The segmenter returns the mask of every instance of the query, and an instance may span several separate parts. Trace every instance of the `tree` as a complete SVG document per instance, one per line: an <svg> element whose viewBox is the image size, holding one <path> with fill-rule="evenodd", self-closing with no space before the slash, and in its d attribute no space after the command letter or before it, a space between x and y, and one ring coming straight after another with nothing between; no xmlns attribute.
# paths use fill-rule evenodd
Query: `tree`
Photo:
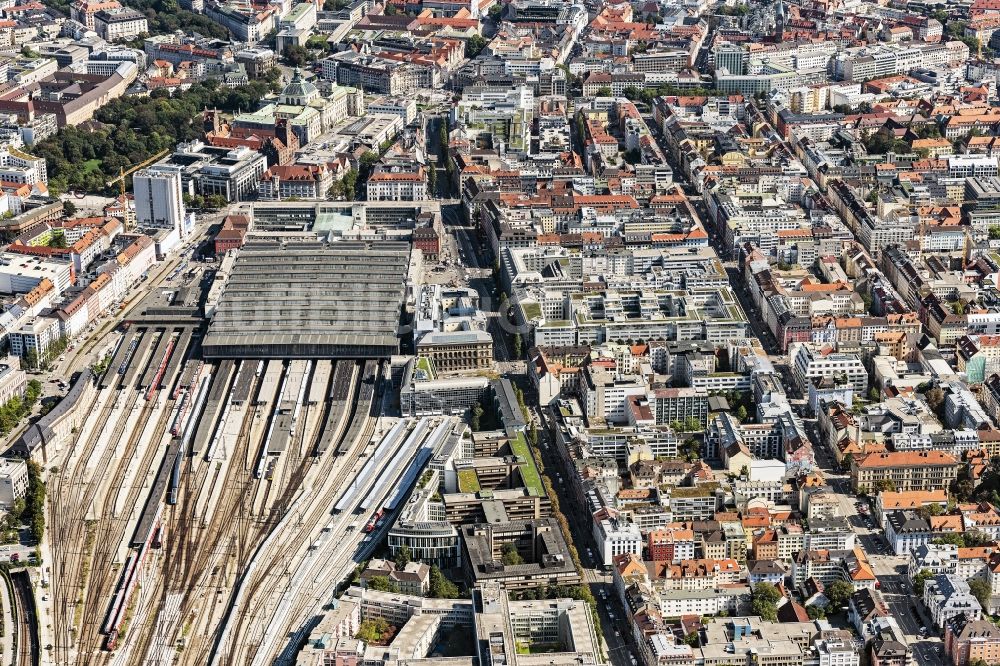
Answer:
<svg viewBox="0 0 1000 666"><path fill-rule="evenodd" d="M824 593L835 607L841 607L846 605L854 591L853 586L848 582L841 580L837 580L827 586Z"/></svg>
<svg viewBox="0 0 1000 666"><path fill-rule="evenodd" d="M991 240L1000 240L1000 226L996 225L991 225L988 229L988 238Z"/></svg>
<svg viewBox="0 0 1000 666"><path fill-rule="evenodd" d="M26 493L25 512L32 536L36 543L40 543L43 537L45 524L44 513L44 507L46 492L46 484L41 478L41 467L37 462L29 459L27 463L28 471L28 488Z"/></svg>
<svg viewBox="0 0 1000 666"><path fill-rule="evenodd" d="M752 608L753 614L761 617L762 619L773 622L777 620L777 602L783 597L775 586L769 583L762 582L754 586L752 592Z"/></svg>
<svg viewBox="0 0 1000 666"><path fill-rule="evenodd" d="M73 202L66 199L63 203L63 212L66 217L71 217L77 212L77 208Z"/></svg>
<svg viewBox="0 0 1000 666"><path fill-rule="evenodd" d="M450 137L446 118L442 118L439 122L438 128L438 140L439 154L443 157L447 156L450 141Z"/></svg>
<svg viewBox="0 0 1000 666"><path fill-rule="evenodd" d="M749 5L745 3L741 3L734 6L722 5L716 12L718 15L740 17L747 15L749 12Z"/></svg>
<svg viewBox="0 0 1000 666"><path fill-rule="evenodd" d="M374 644L382 641L383 637L389 630L389 626L387 621L381 618L374 618L362 621L355 636L356 638L365 642Z"/></svg>
<svg viewBox="0 0 1000 666"><path fill-rule="evenodd" d="M597 92L596 96L601 97L610 97L612 94L612 89L608 86L602 86L597 89Z"/></svg>
<svg viewBox="0 0 1000 666"><path fill-rule="evenodd" d="M499 19L502 14L504 10L504 5L498 2L491 6L488 12L489 17L495 21Z"/></svg>
<svg viewBox="0 0 1000 666"><path fill-rule="evenodd" d="M476 403L471 409L470 427L474 432L480 430L482 424L481 422L484 411L482 406L480 403Z"/></svg>
<svg viewBox="0 0 1000 666"><path fill-rule="evenodd" d="M291 66L298 67L303 67L309 64L312 60L313 56L305 47L294 44L285 47L282 55L286 63Z"/></svg>
<svg viewBox="0 0 1000 666"><path fill-rule="evenodd" d="M433 197L437 196L437 169L433 164L428 167L428 184L429 196Z"/></svg>
<svg viewBox="0 0 1000 666"><path fill-rule="evenodd" d="M698 431L702 429L702 424L700 420L696 417L690 416L692 417L686 417L683 422L683 432L694 432Z"/></svg>
<svg viewBox="0 0 1000 666"><path fill-rule="evenodd" d="M228 204L228 200L224 196L216 194L205 196L205 207L212 210L217 210L223 208Z"/></svg>
<svg viewBox="0 0 1000 666"><path fill-rule="evenodd" d="M641 90L637 87L633 86L628 86L623 90L623 94L626 99L633 101L640 98L641 94Z"/></svg>
<svg viewBox="0 0 1000 666"><path fill-rule="evenodd" d="M813 620L822 619L826 617L826 612L824 608L817 605L811 605L806 608L807 614L809 618Z"/></svg>
<svg viewBox="0 0 1000 666"><path fill-rule="evenodd" d="M700 636L698 631L693 631L685 636L683 640L685 644L691 647L695 648L700 647Z"/></svg>
<svg viewBox="0 0 1000 666"><path fill-rule="evenodd" d="M918 597L922 597L924 592L924 588L927 580L933 578L934 574L928 569L922 569L914 576L913 583L913 588L915 593Z"/></svg>
<svg viewBox="0 0 1000 666"><path fill-rule="evenodd" d="M965 315L965 305L961 300L957 300L952 303L952 309L954 314L960 316Z"/></svg>
<svg viewBox="0 0 1000 666"><path fill-rule="evenodd" d="M475 34L466 41L465 53L467 58L472 59L476 58L488 44L487 40L479 34Z"/></svg>
<svg viewBox="0 0 1000 666"><path fill-rule="evenodd" d="M398 587L387 576L373 576L367 580L366 585L368 588L379 591L388 592L398 592Z"/></svg>
<svg viewBox="0 0 1000 666"><path fill-rule="evenodd" d="M933 387L926 391L924 397L930 409L936 414L940 414L944 406L945 394L943 390L939 387Z"/></svg>
<svg viewBox="0 0 1000 666"><path fill-rule="evenodd" d="M517 550L516 546L512 543L505 543L502 548L501 557L502 563L506 566L510 566L524 564L524 560Z"/></svg>
<svg viewBox="0 0 1000 666"><path fill-rule="evenodd" d="M895 482L891 479L883 479L878 481L874 485L874 490L876 493L885 492L896 492L897 488Z"/></svg>
<svg viewBox="0 0 1000 666"><path fill-rule="evenodd" d="M384 14L387 16L393 16L398 14L398 9L395 5L387 4L384 10Z"/></svg>
<svg viewBox="0 0 1000 666"><path fill-rule="evenodd" d="M970 591L976 598L979 602L982 608L984 613L989 613L991 606L991 587L988 582L979 578L974 578L968 581L969 585Z"/></svg>
<svg viewBox="0 0 1000 666"><path fill-rule="evenodd" d="M25 394L25 400L28 404L29 407L36 404L42 393L42 385L40 381L36 379L32 379L27 384Z"/></svg>
<svg viewBox="0 0 1000 666"><path fill-rule="evenodd" d="M445 577L439 568L436 565L431 567L429 586L429 596L433 598L442 598L451 599L458 598L459 594L457 586Z"/></svg>
<svg viewBox="0 0 1000 666"><path fill-rule="evenodd" d="M520 333L515 333L513 340L513 348L514 356L518 358L522 357L523 346L523 342Z"/></svg>
<svg viewBox="0 0 1000 666"><path fill-rule="evenodd" d="M362 168L370 169L379 161L379 155L373 151L369 150L363 153L359 159L359 163Z"/></svg>
<svg viewBox="0 0 1000 666"><path fill-rule="evenodd" d="M327 195L334 198L341 198L348 201L356 199L356 185L359 173L357 169L351 168L345 172L343 177L332 185Z"/></svg>
<svg viewBox="0 0 1000 666"><path fill-rule="evenodd" d="M749 415L747 409L744 405L740 405L736 411L736 417L741 423L745 423L748 419Z"/></svg>
<svg viewBox="0 0 1000 666"><path fill-rule="evenodd" d="M404 544L397 553L395 560L396 568L402 570L410 562L412 557L410 548Z"/></svg>
<svg viewBox="0 0 1000 666"><path fill-rule="evenodd" d="M939 504L934 503L921 506L918 510L918 514L922 517L926 519L933 516L939 516L944 512L944 508Z"/></svg>

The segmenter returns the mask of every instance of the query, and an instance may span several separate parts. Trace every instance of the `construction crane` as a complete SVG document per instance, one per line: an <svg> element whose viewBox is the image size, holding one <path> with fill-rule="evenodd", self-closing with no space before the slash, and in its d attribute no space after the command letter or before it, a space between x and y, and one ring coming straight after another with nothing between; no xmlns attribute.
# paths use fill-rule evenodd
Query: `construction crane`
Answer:
<svg viewBox="0 0 1000 666"><path fill-rule="evenodd" d="M164 149L150 158L134 166L127 170L120 168L120 172L119 176L107 181L107 187L113 187L115 183L120 183L121 195L124 199L125 195L125 181L126 177L139 170L155 162L170 153L170 149Z"/></svg>

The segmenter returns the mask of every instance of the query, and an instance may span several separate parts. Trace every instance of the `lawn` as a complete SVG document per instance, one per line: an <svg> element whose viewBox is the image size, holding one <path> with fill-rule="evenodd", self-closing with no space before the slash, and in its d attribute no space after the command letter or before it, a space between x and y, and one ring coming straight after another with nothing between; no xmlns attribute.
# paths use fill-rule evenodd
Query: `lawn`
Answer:
<svg viewBox="0 0 1000 666"><path fill-rule="evenodd" d="M433 365L430 359L426 357L418 357L416 361L416 370L420 373L422 373L422 378L426 380L432 380L436 377L433 369Z"/></svg>
<svg viewBox="0 0 1000 666"><path fill-rule="evenodd" d="M100 168L101 164L101 159L94 159L83 161L82 166L84 173L89 173L94 171Z"/></svg>
<svg viewBox="0 0 1000 666"><path fill-rule="evenodd" d="M515 645L517 654L525 655L534 654L547 654L563 652L565 649L560 643L528 643L521 641L516 641Z"/></svg>
<svg viewBox="0 0 1000 666"><path fill-rule="evenodd" d="M458 484L459 492L468 493L475 493L480 491L481 487L475 470L470 469L458 470Z"/></svg>
<svg viewBox="0 0 1000 666"><path fill-rule="evenodd" d="M520 467L521 478L525 486L533 496L541 496L545 494L543 485L528 444L523 433L518 433L517 437L511 440L509 444L514 455L523 459L526 464Z"/></svg>

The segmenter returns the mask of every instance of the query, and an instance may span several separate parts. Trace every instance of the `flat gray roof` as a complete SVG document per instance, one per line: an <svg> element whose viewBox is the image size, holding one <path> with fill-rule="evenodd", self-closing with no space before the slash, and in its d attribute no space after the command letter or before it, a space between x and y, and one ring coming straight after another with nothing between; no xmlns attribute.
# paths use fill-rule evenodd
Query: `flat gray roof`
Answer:
<svg viewBox="0 0 1000 666"><path fill-rule="evenodd" d="M204 355L210 358L243 357L355 357L384 355L398 348L397 332L410 254L410 244L395 242L363 243L278 241L250 243L241 250L225 286L218 307L203 344Z"/></svg>

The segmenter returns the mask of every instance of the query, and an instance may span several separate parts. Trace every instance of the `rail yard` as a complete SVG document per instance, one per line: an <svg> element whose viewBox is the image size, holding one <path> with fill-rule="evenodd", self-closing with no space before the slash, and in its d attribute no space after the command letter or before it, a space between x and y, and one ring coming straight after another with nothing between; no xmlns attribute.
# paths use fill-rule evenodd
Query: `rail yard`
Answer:
<svg viewBox="0 0 1000 666"><path fill-rule="evenodd" d="M111 664L251 664L288 663L311 618L329 600L334 589L373 548L385 521L400 505L453 424L448 419L405 420L381 416L386 384L385 363L373 360L201 360L199 331L189 326L134 326L122 331L107 371L100 378L86 419L69 447L55 455L59 468L51 478L51 593L40 611L51 619L51 660L56 663Z"/></svg>

